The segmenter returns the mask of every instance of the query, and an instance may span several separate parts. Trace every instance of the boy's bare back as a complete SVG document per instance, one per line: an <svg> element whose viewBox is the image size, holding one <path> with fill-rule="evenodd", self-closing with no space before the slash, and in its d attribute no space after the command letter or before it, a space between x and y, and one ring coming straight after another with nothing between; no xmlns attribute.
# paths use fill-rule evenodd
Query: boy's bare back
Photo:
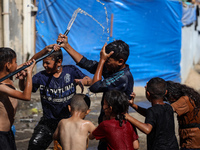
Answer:
<svg viewBox="0 0 200 150"><path fill-rule="evenodd" d="M58 127L58 131L56 129L56 132L58 132L60 138L60 140L63 150L86 150L87 146L87 143L88 133L91 133L95 128L95 127L91 121L81 119L80 117L72 116L71 118L67 119L63 119L59 122Z"/></svg>

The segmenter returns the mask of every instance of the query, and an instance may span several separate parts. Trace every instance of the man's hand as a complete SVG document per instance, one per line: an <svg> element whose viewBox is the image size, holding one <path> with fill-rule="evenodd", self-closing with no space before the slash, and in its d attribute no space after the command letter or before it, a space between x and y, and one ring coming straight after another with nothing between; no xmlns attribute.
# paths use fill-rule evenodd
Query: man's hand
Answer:
<svg viewBox="0 0 200 150"><path fill-rule="evenodd" d="M105 51L105 46L106 48L107 44L106 42L102 48L101 52L100 53L100 59L105 61L115 52L111 51L108 55Z"/></svg>

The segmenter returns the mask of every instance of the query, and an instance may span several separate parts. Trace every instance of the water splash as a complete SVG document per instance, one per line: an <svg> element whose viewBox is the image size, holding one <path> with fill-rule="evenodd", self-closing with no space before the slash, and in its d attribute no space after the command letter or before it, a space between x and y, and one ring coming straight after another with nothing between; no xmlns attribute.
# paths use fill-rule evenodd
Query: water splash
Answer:
<svg viewBox="0 0 200 150"><path fill-rule="evenodd" d="M106 18L107 26L108 26L108 20L109 22L108 16L107 9L105 5L105 3L104 3L99 0L95 0L98 2L102 5L104 6L105 14L106 14ZM108 34L109 34L110 30L109 32L109 27L107 27L107 29L106 30ZM107 37L107 41L109 41L109 36Z"/></svg>
<svg viewBox="0 0 200 150"><path fill-rule="evenodd" d="M104 33L105 27L99 22L91 15L86 12L80 8L79 8L75 10L69 23L68 22L67 30L70 30L76 18L78 13L80 13L90 17L91 18L101 26L103 30L103 34Z"/></svg>

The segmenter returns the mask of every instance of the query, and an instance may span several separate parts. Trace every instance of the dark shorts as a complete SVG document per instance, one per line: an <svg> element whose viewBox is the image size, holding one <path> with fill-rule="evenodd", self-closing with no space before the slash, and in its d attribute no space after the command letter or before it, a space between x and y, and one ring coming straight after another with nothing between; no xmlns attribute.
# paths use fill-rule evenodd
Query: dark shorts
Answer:
<svg viewBox="0 0 200 150"><path fill-rule="evenodd" d="M14 135L12 131L4 132L5 131L0 131L0 150L16 150L16 147Z"/></svg>
<svg viewBox="0 0 200 150"><path fill-rule="evenodd" d="M41 118L41 119L35 128L31 138L29 142L28 150L46 150L51 143L53 139L52 136L53 138L53 133L54 133L57 127L59 121L52 120Z"/></svg>

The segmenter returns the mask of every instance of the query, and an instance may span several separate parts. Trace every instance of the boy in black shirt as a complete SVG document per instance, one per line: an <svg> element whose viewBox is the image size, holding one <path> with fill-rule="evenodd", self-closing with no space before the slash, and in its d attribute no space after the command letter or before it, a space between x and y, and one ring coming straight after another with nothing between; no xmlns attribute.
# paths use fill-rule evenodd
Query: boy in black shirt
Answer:
<svg viewBox="0 0 200 150"><path fill-rule="evenodd" d="M157 77L156 78L152 78L147 84L146 89L146 98L151 102L152 106L152 107L148 108L147 110L138 106L138 105L134 104L133 100L134 99L130 100L130 105L137 111L141 114L145 116L145 123L143 123L132 117L128 114L126 114L126 119L128 120L135 126L144 133L147 134L147 150L168 150L166 149L175 150L179 150L178 143L175 135L174 118L173 109L170 105L163 102L164 97L167 92L166 88L167 88L166 82L162 79Z"/></svg>

